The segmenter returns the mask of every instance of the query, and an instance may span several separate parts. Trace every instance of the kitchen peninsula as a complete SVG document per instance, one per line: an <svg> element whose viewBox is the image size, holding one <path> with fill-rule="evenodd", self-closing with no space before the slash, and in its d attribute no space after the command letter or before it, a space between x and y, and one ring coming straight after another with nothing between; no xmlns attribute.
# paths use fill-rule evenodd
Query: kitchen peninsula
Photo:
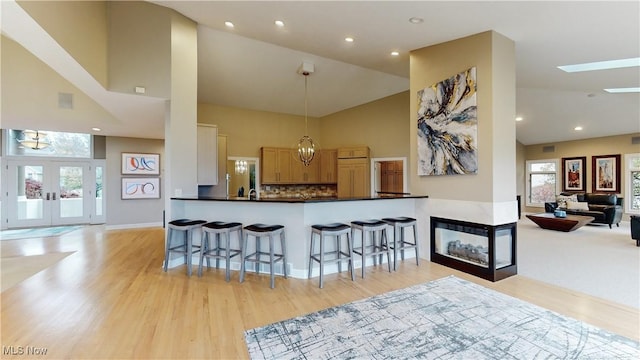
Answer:
<svg viewBox="0 0 640 360"><path fill-rule="evenodd" d="M427 196L411 195L392 195L380 197L326 198L272 198L252 200L244 198L186 197L172 197L172 210L173 218L186 218L210 221L241 222L244 226L256 223L284 225L287 244L288 275L295 278L307 278L311 225L338 222L348 224L352 221L387 217L408 216L418 219L419 240L424 244L428 244L428 219L422 219L416 214L423 213ZM325 273L337 272L337 267L326 266ZM240 263L239 259L230 265L232 269L238 270ZM360 259L356 257L355 266L361 267ZM318 269L314 268L314 276L318 273ZM412 252L407 252L407 257L411 257ZM281 272L280 268L275 272Z"/></svg>

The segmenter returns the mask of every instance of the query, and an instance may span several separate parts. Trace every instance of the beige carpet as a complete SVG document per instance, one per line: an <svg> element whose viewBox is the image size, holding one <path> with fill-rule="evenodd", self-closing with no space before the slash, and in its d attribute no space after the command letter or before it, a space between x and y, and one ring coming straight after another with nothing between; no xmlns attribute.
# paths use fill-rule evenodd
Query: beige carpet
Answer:
<svg viewBox="0 0 640 360"><path fill-rule="evenodd" d="M61 252L57 253L49 253L40 255L26 256L6 257L0 258L1 286L0 292L4 292L4 291L60 261L75 252Z"/></svg>

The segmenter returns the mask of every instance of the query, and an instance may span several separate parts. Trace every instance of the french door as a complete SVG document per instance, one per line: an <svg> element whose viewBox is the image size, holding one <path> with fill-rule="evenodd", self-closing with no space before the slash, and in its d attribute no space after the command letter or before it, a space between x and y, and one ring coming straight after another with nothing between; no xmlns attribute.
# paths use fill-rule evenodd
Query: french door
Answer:
<svg viewBox="0 0 640 360"><path fill-rule="evenodd" d="M95 207L93 200L96 192L95 171L92 167L90 162L82 161L62 161L35 159L28 160L7 160L7 218L8 228L90 223L92 213Z"/></svg>

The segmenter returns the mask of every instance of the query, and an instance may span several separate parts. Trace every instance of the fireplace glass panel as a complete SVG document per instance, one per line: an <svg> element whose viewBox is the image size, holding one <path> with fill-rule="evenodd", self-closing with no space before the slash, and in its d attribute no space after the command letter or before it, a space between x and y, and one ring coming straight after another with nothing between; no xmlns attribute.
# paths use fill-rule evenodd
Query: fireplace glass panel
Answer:
<svg viewBox="0 0 640 360"><path fill-rule="evenodd" d="M488 267L488 231L484 229L472 228L458 225L444 224L437 224L444 226L436 228L435 234L436 252L442 255L483 267Z"/></svg>

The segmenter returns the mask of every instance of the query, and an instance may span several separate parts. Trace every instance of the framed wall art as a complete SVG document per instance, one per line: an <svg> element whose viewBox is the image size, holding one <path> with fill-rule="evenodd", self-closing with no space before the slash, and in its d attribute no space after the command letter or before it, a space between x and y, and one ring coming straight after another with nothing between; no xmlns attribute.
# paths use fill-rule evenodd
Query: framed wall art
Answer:
<svg viewBox="0 0 640 360"><path fill-rule="evenodd" d="M620 186L620 173L621 175L620 166L620 154L612 155L592 156L592 192L605 192L618 193L621 191Z"/></svg>
<svg viewBox="0 0 640 360"><path fill-rule="evenodd" d="M160 179L152 177L142 178L124 177L122 180L122 199L156 199L160 198Z"/></svg>
<svg viewBox="0 0 640 360"><path fill-rule="evenodd" d="M563 191L579 191L586 192L586 157L573 157L571 158L562 158L563 182Z"/></svg>
<svg viewBox="0 0 640 360"><path fill-rule="evenodd" d="M478 170L477 135L478 129L476 95L476 68L472 67L449 78L418 91L417 143L418 165L418 175L439 175L476 174Z"/></svg>
<svg viewBox="0 0 640 360"><path fill-rule="evenodd" d="M122 174L127 175L160 175L160 154L131 153L122 153Z"/></svg>

